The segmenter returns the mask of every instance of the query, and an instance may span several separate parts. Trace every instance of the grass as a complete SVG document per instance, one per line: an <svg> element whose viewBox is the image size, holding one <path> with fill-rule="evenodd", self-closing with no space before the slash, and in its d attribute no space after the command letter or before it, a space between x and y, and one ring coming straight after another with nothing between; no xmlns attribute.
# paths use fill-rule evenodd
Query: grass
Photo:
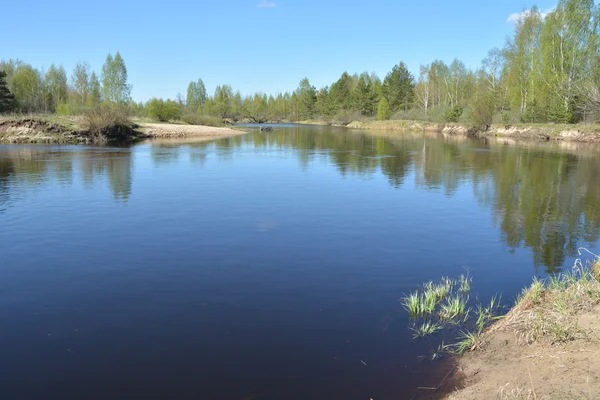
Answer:
<svg viewBox="0 0 600 400"><path fill-rule="evenodd" d="M413 338L422 338L426 336L431 335L442 329L442 327L440 324L430 321L426 321L421 324L415 326L410 329L413 331Z"/></svg>
<svg viewBox="0 0 600 400"><path fill-rule="evenodd" d="M468 315L467 304L468 300L468 296L464 298L463 294L458 294L454 296L447 298L446 302L441 306L440 314L440 318L444 320L451 321L463 316Z"/></svg>
<svg viewBox="0 0 600 400"><path fill-rule="evenodd" d="M402 304L412 318L416 318L422 316L431 315L435 313L436 306L444 300L451 292L454 285L454 281L447 277L443 277L438 284L431 281L424 284L421 289L411 293L400 300Z"/></svg>
<svg viewBox="0 0 600 400"><path fill-rule="evenodd" d="M442 331L447 327L453 327L449 333L458 328L459 333L452 345L442 342L433 352L432 359L440 358L444 353L462 354L467 351L479 348L485 342L488 332L507 327L514 329L517 338L528 343L543 340L558 344L587 335L578 325L578 313L591 310L600 303L600 258L594 255L594 262L584 266L579 258L575 263L572 270L543 279L533 278L532 283L519 294L511 311L505 316L501 316L501 298L494 295L486 305L477 301L475 305L470 303L469 294L472 288L472 279L468 273L462 275L456 280L444 277L438 282L429 281L401 301L413 320L411 328L415 340Z"/></svg>
<svg viewBox="0 0 600 400"><path fill-rule="evenodd" d="M561 343L575 339L586 334L579 328L577 314L592 310L600 301L600 283L598 279L598 270L600 266L600 259L596 259L593 264L586 266L578 259L570 271L551 276L544 280L535 279L530 287L524 290L513 310L507 322L517 327L515 331L518 337L526 343L543 340L553 343Z"/></svg>
<svg viewBox="0 0 600 400"><path fill-rule="evenodd" d="M481 332L477 332L461 331L457 339L459 341L453 345L453 349L456 354L462 354L467 351L474 350L478 346Z"/></svg>
<svg viewBox="0 0 600 400"><path fill-rule="evenodd" d="M467 271L467 275L462 274L460 275L459 280L459 289L460 293L465 294L469 292L471 288L471 284L472 280Z"/></svg>

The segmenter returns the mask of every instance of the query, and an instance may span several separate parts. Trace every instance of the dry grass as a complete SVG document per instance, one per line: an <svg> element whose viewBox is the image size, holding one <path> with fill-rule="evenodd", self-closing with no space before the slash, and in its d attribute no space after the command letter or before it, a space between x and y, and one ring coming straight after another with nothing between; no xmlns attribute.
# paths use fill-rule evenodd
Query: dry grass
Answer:
<svg viewBox="0 0 600 400"><path fill-rule="evenodd" d="M533 284L522 293L515 306L502 321L493 326L492 330L512 327L518 340L522 343L531 343L542 340L552 343L562 343L586 336L586 332L579 328L577 316L583 312L590 311L600 303L600 282L597 278L600 267L600 260L585 268L578 259L572 271L542 280L534 279Z"/></svg>

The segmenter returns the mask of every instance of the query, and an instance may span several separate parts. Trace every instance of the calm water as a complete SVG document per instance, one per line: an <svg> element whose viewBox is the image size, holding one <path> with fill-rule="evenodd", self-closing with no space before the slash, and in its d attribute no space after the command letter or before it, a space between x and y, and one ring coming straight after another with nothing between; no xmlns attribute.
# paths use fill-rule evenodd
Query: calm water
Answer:
<svg viewBox="0 0 600 400"><path fill-rule="evenodd" d="M0 399L60 398L69 399L169 398L174 399L404 399L419 393L416 386L436 386L440 379L438 365L427 358L435 340L414 342L398 299L421 282L444 275L457 276L469 268L474 279L473 291L482 301L501 291L507 303L532 277L571 267L578 246L595 247L600 229L600 161L593 149L577 150L546 146L513 146L414 134L396 136L358 133L334 128L288 127L205 143L144 143L128 149L63 146L0 146Z"/></svg>

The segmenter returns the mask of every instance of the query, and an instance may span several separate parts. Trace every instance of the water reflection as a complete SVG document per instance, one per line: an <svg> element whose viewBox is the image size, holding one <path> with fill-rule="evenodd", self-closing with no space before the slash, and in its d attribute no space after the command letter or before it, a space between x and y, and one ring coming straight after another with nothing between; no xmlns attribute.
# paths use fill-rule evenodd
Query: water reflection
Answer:
<svg viewBox="0 0 600 400"><path fill-rule="evenodd" d="M106 181L113 194L114 199L126 203L132 192L132 173L133 163L131 150L125 149L95 148L76 147L65 148L46 146L5 146L0 148L0 204L0 209L5 208L10 204L12 198L22 196L24 192L34 189L42 189L56 182L60 185L73 185L75 175L79 173L85 186L92 187L96 180Z"/></svg>
<svg viewBox="0 0 600 400"><path fill-rule="evenodd" d="M558 145L543 146L526 144L510 145L505 142L485 142L417 133L400 135L363 133L330 128L281 128L268 133L254 133L209 142L185 143L151 143L129 149L65 148L37 146L5 146L0 148L0 212L10 207L28 190L40 190L56 182L62 185L72 185L79 175L86 186L97 180L107 183L115 200L126 204L132 193L134 155L149 148L151 164L158 168L189 160L195 167L204 168L211 157L221 160L234 158L240 150L265 151L291 151L303 169L310 169L312 163L325 162L334 166L342 176L385 176L391 185L400 190L410 183L419 190L436 191L453 197L461 187L470 187L481 206L489 208L503 240L510 248L531 247L535 267L544 266L550 273L563 266L566 257L574 255L578 246L599 241L600 209L597 200L600 196L600 160L590 147L561 149ZM189 153L189 158L181 156L184 151Z"/></svg>

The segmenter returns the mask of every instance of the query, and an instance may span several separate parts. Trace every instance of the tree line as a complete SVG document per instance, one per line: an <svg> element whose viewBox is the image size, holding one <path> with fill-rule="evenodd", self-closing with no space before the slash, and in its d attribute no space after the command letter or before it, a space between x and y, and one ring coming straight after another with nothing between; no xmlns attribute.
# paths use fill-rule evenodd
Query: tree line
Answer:
<svg viewBox="0 0 600 400"><path fill-rule="evenodd" d="M315 88L306 77L301 80L296 90L273 95L260 92L244 96L227 84L217 86L210 96L201 78L190 83L185 97L179 94L175 100L153 98L144 104L131 102L125 64L119 53L108 56L99 77L86 63L78 64L69 79L63 68L52 65L47 71L39 71L27 64L12 60L0 63L0 70L6 73L7 88L14 97L13 107L22 112L46 112L75 113L104 101L126 105L137 115L147 115L160 120L186 119L201 116L257 122L289 120L293 121L319 119L344 123L359 119L414 119L438 122L464 122L486 127L494 123L538 123L542 122L575 123L585 121L597 121L600 117L600 78L599 29L600 11L593 0L561 0L551 13L542 14L537 7L522 12L515 24L515 28L503 47L492 49L477 69L469 69L459 59L447 64L439 59L421 67L415 77L403 62L399 63L382 79L374 73L343 73L338 80L320 89ZM0 77L0 105L2 101L2 77Z"/></svg>
<svg viewBox="0 0 600 400"><path fill-rule="evenodd" d="M92 108L102 103L109 103L127 106L132 105L131 94L131 87L128 83L128 75L124 59L117 50L114 57L109 53L99 75L94 72L88 63L82 62L77 64L69 77L63 67L52 64L46 71L37 69L30 65L19 60L0 61L0 107L0 111L11 111L25 113L57 113L67 115L80 113L87 109Z"/></svg>

